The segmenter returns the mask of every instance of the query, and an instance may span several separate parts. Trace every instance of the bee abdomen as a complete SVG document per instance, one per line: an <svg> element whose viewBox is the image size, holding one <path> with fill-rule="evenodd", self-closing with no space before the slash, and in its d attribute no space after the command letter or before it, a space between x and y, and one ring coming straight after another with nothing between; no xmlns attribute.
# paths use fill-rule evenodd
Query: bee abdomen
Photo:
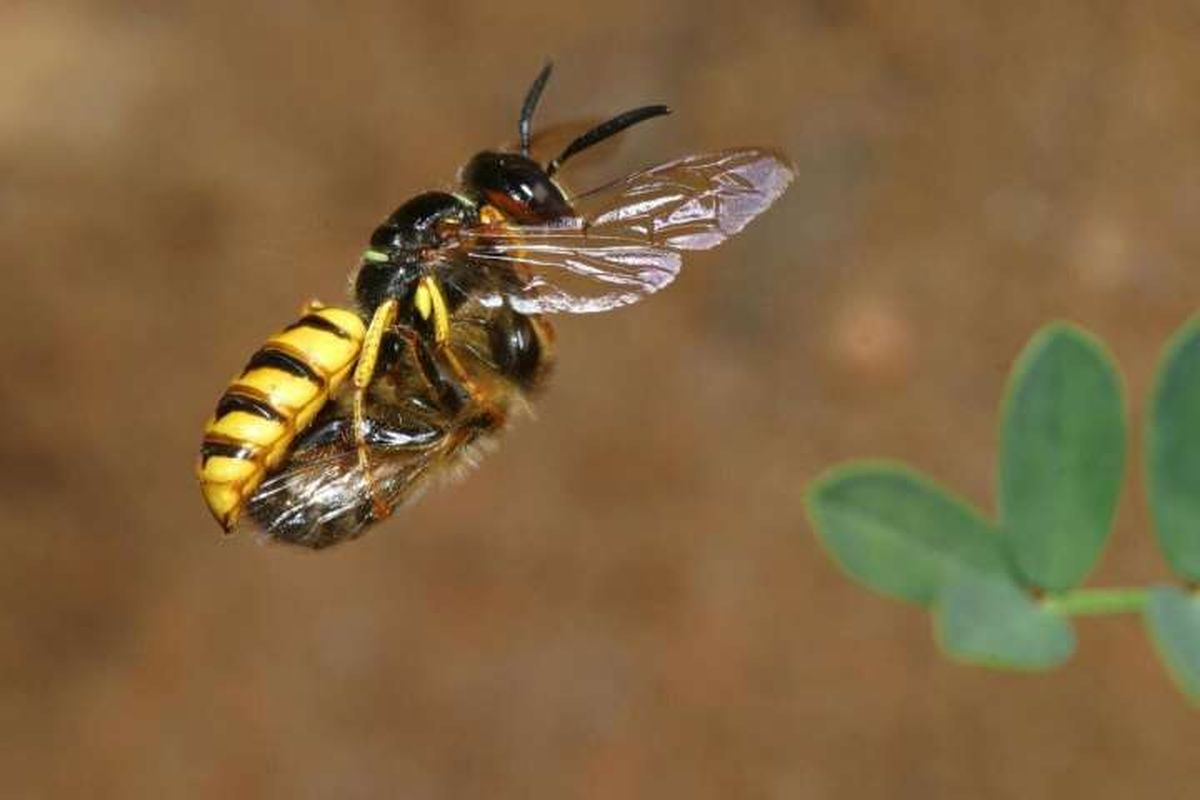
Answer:
<svg viewBox="0 0 1200 800"><path fill-rule="evenodd" d="M328 398L348 377L357 359L365 332L364 323L355 312L336 308L317 308L267 341L251 358L242 373L226 389L205 428L198 473L205 501L220 524L228 531L236 524L245 501L255 490L269 471L283 459L295 437L306 429Z"/></svg>

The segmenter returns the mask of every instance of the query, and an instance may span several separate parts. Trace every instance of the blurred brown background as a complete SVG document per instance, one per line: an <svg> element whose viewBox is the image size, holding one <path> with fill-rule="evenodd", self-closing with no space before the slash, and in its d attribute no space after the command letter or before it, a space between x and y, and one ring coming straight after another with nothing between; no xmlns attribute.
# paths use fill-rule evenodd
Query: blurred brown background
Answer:
<svg viewBox="0 0 1200 800"><path fill-rule="evenodd" d="M824 468L849 457L890 456L911 461L991 511L996 412L1008 364L1041 322L1069 317L1111 343L1139 415L1159 347L1200 298L1200 13L1191 2L911 3L784 0L701 11L692 2L513 5L502 3L7 3L0 6L0 259L4 272L0 468L0 784L11 797L564 798L1011 798L1178 796L1197 773L1197 719L1170 685L1133 619L1084 621L1078 657L1050 676L1005 675L949 664L935 650L924 615L851 586L820 550L802 513L801 488ZM471 152L513 140L520 96L547 55L559 65L538 118L540 128L593 119L645 102L669 102L677 111L568 167L568 181L581 185L686 152L762 142L788 151L800 177L776 208L719 252L698 255L673 289L628 311L560 321L560 369L534 423L521 424L478 472L348 546L316 554L219 537L192 480L201 424L229 376L312 295L337 301L371 227L408 195L447 183ZM1139 583L1165 576L1136 478L1123 497L1116 534L1094 583Z"/></svg>

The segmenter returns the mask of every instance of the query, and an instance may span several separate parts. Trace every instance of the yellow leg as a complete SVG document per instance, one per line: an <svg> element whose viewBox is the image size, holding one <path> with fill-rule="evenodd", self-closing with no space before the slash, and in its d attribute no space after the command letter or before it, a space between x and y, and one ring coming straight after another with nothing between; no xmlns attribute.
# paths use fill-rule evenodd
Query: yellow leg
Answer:
<svg viewBox="0 0 1200 800"><path fill-rule="evenodd" d="M424 276L420 280L414 292L413 304L416 311L423 319L432 321L435 342L440 345L444 344L449 338L450 332L450 313L443 293L437 281L430 276Z"/></svg>
<svg viewBox="0 0 1200 800"><path fill-rule="evenodd" d="M384 334L393 326L398 312L398 302L393 299L385 302L377 308L367 329L352 380L354 390L353 401L353 426L359 464L370 485L370 489L377 516L387 513L376 496L370 470L369 457L365 440L365 396L375 371Z"/></svg>

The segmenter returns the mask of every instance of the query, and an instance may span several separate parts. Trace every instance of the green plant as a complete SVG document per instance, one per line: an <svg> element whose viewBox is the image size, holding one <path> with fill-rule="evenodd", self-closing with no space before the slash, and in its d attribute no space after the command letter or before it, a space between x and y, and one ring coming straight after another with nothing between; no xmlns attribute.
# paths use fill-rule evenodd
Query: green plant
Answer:
<svg viewBox="0 0 1200 800"><path fill-rule="evenodd" d="M1001 413L1001 451L997 478L998 518L990 521L967 503L906 466L889 462L852 462L834 468L809 485L807 513L830 555L850 576L873 590L931 609L939 643L951 658L996 668L1046 670L1063 664L1075 650L1072 616L1140 613L1151 638L1180 688L1194 702L1200 703L1200 510L1200 320L1192 319L1171 338L1159 366L1146 431L1147 482L1156 535L1178 584L1123 588L1082 588L1083 581L1098 560L1109 535L1125 468L1127 417L1118 370L1100 340L1066 322L1048 325L1033 337L1013 367Z"/></svg>

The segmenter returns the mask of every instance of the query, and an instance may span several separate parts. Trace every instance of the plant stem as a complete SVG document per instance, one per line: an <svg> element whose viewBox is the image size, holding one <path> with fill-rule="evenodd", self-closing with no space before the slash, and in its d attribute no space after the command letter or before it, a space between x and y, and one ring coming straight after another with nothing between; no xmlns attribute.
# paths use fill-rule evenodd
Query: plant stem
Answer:
<svg viewBox="0 0 1200 800"><path fill-rule="evenodd" d="M1136 613L1142 611L1147 601L1146 589L1141 588L1107 588L1075 590L1046 596L1041 603L1045 609L1066 615L1103 615L1123 613Z"/></svg>

